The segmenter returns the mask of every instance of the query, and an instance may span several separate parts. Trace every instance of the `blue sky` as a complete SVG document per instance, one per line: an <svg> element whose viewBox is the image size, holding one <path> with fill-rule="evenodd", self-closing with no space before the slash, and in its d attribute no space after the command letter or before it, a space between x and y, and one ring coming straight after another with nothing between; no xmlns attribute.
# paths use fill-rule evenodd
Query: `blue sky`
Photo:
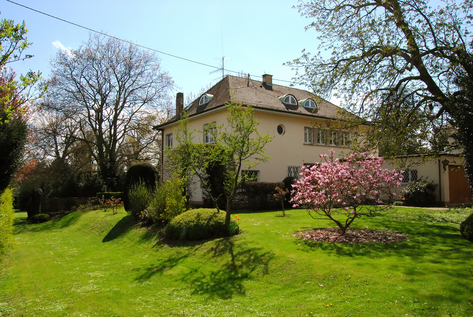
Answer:
<svg viewBox="0 0 473 317"><path fill-rule="evenodd" d="M61 0L12 0L18 3L74 23L152 48L163 52L220 68L222 55L226 57L225 68L233 71L251 74L251 78L260 80L263 73L272 74L276 84L290 85L277 79L290 81L296 73L283 63L299 57L304 48L311 52L316 52L317 43L315 31L311 30L305 31L304 27L311 22L300 15L297 10L292 8L298 2L278 0L266 1L249 0L229 1L202 0L198 1L184 0L162 1L138 0L132 1L112 0ZM63 22L19 6L5 0L0 0L1 19L12 19L18 23L24 20L29 31L28 38L34 45L25 53L34 55L34 58L9 64L17 73L26 73L29 69L40 70L46 78L50 71L50 61L61 47L73 49L78 48L89 36L89 31ZM163 67L174 79L177 91L197 94L203 88L215 84L222 76L221 70L213 73L214 69L158 53Z"/></svg>

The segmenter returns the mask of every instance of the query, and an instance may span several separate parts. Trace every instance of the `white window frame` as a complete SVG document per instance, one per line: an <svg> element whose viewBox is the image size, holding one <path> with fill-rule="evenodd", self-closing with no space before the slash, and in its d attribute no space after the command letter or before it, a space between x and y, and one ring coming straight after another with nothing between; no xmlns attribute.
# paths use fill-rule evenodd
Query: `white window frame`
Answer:
<svg viewBox="0 0 473 317"><path fill-rule="evenodd" d="M204 124L203 129L203 142L206 144L211 144L215 143L215 138L216 126L215 122L210 122L212 123Z"/></svg>
<svg viewBox="0 0 473 317"><path fill-rule="evenodd" d="M338 132L336 131L329 131L329 142L331 146L338 146Z"/></svg>
<svg viewBox="0 0 473 317"><path fill-rule="evenodd" d="M317 144L324 145L326 145L327 141L327 134L326 130L322 129L318 129L317 132Z"/></svg>
<svg viewBox="0 0 473 317"><path fill-rule="evenodd" d="M304 144L313 144L314 142L314 128L308 127L304 127Z"/></svg>
<svg viewBox="0 0 473 317"><path fill-rule="evenodd" d="M341 146L347 146L349 144L350 140L350 136L349 132L342 132L341 135Z"/></svg>
<svg viewBox="0 0 473 317"><path fill-rule="evenodd" d="M167 134L166 135L165 141L166 143L166 147L168 148L172 148L173 146L173 134L171 133Z"/></svg>

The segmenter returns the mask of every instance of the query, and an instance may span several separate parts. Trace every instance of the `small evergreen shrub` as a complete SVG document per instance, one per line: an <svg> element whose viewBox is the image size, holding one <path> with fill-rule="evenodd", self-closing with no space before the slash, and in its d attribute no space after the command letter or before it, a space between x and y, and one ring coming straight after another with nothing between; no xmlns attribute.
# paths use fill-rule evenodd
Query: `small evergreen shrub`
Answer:
<svg viewBox="0 0 473 317"><path fill-rule="evenodd" d="M186 198L183 194L183 188L184 184L183 180L173 175L173 178L162 183L157 186L154 195L149 204L148 208L142 213L142 218L150 220L155 223L162 222L167 222L185 211Z"/></svg>
<svg viewBox="0 0 473 317"><path fill-rule="evenodd" d="M124 194L123 199L125 210L129 211L130 206L129 203L129 192L133 186L141 182L145 184L152 193L156 189L156 184L159 180L158 174L155 168L151 164L145 163L139 163L130 167L127 172L125 177L124 186Z"/></svg>
<svg viewBox="0 0 473 317"><path fill-rule="evenodd" d="M287 189L288 191L286 195L285 196L285 200L284 204L285 208L289 208L293 206L292 205L290 202L291 196L291 191L293 190L292 185L298 180L294 177L289 176L285 178L284 179L282 182L284 186L283 190L284 189Z"/></svg>
<svg viewBox="0 0 473 317"><path fill-rule="evenodd" d="M4 254L11 247L12 239L11 232L12 234L13 226L14 213L13 208L13 196L11 188L7 188L0 196L0 256Z"/></svg>
<svg viewBox="0 0 473 317"><path fill-rule="evenodd" d="M34 223L41 223L46 222L50 220L50 216L49 214L39 213L41 214L37 214L31 217L31 222Z"/></svg>
<svg viewBox="0 0 473 317"><path fill-rule="evenodd" d="M460 224L460 231L461 235L463 238L473 242L473 213L472 213L462 222Z"/></svg>
<svg viewBox="0 0 473 317"><path fill-rule="evenodd" d="M140 219L142 212L146 210L150 204L153 198L153 192L149 188L144 182L139 182L133 184L130 188L128 194L128 209L125 210L135 219Z"/></svg>
<svg viewBox="0 0 473 317"><path fill-rule="evenodd" d="M417 181L408 183L402 192L402 196L404 199L404 205L413 206L430 206L434 204L435 200L435 196L434 192L437 186L432 181L422 180Z"/></svg>
<svg viewBox="0 0 473 317"><path fill-rule="evenodd" d="M217 212L217 209L193 209L179 215L171 220L167 225L165 229L165 234L167 239L177 240L181 239L186 240L200 240L238 234L239 232L239 227L237 221L231 218L230 228L225 227L225 212Z"/></svg>

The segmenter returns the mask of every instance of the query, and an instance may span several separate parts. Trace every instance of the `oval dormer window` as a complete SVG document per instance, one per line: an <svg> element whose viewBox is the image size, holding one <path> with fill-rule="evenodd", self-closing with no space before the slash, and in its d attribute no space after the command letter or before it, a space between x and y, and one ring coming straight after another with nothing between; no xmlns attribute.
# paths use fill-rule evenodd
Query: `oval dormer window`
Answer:
<svg viewBox="0 0 473 317"><path fill-rule="evenodd" d="M199 101L199 105L207 104L213 97L213 95L209 94L205 94L201 96Z"/></svg>
<svg viewBox="0 0 473 317"><path fill-rule="evenodd" d="M316 109L317 107L316 102L315 104L314 100L310 99L306 99L302 101L301 102L301 103L304 107L312 109Z"/></svg>
<svg viewBox="0 0 473 317"><path fill-rule="evenodd" d="M283 96L279 98L283 104L288 105L297 106L297 99L292 95L288 94L288 95Z"/></svg>

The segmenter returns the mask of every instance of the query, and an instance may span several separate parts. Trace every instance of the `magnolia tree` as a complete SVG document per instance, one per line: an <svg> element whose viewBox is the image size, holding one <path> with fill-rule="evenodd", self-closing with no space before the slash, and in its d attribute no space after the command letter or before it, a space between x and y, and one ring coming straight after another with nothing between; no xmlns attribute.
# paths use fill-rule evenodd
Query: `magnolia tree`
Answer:
<svg viewBox="0 0 473 317"><path fill-rule="evenodd" d="M388 201L388 208L396 195L391 191L395 186L399 186L401 180L399 172L382 168L383 159L374 157L367 152L351 154L348 158L341 160L334 158L332 149L329 156L325 154L320 155L322 162L311 167L301 166L301 177L293 186L292 197L291 201L295 207L301 206L307 208L309 215L314 218L313 214L324 216L335 222L340 229L341 235L345 234L348 228L356 218L363 216L372 216L374 212L381 208L380 204ZM341 220L336 219L334 215L343 215L347 219Z"/></svg>

